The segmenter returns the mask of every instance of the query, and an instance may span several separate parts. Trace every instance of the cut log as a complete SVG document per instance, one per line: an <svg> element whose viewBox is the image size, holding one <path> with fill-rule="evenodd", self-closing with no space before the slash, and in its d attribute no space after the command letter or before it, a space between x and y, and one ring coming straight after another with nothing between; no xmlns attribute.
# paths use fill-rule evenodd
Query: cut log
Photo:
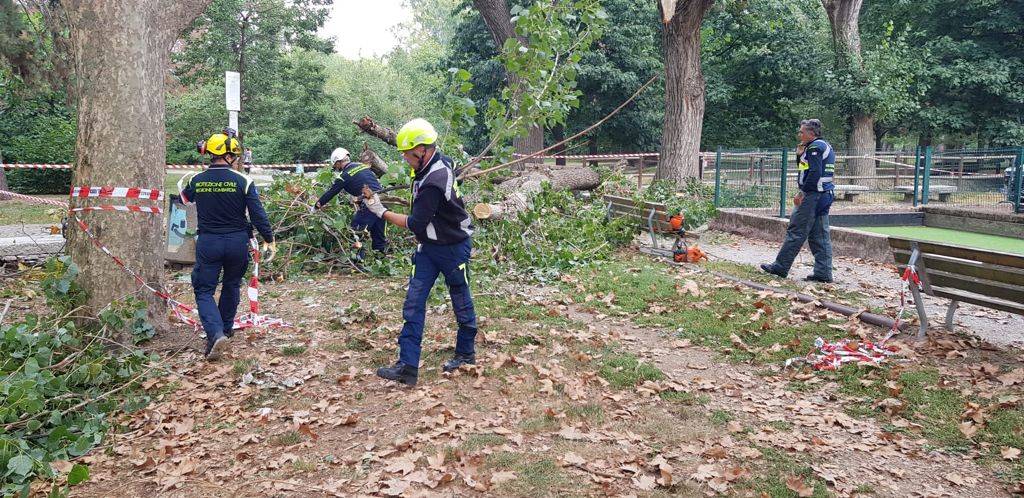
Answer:
<svg viewBox="0 0 1024 498"><path fill-rule="evenodd" d="M383 177L388 171L387 164L369 147L368 143L364 142L364 146L359 158L361 163L371 166L370 167L378 178Z"/></svg>
<svg viewBox="0 0 1024 498"><path fill-rule="evenodd" d="M508 219L520 212L528 210L530 208L528 195L516 192L510 195L503 200L497 203L478 203L472 209L474 217L479 220L497 220Z"/></svg>
<svg viewBox="0 0 1024 498"><path fill-rule="evenodd" d="M365 116L361 119L352 122L365 133L378 138L391 146L396 146L396 132L389 128L378 124L369 116Z"/></svg>

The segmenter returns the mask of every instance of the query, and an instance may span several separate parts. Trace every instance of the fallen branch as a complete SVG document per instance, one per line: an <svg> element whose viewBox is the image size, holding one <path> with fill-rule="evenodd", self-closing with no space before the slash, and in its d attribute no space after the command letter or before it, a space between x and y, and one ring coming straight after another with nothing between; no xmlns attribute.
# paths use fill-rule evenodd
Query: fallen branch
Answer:
<svg viewBox="0 0 1024 498"><path fill-rule="evenodd" d="M364 142L363 150L360 154L359 159L361 163L370 166L370 167L378 178L383 177L388 171L387 164L369 147L368 143Z"/></svg>
<svg viewBox="0 0 1024 498"><path fill-rule="evenodd" d="M396 132L389 128L378 124L369 116L365 116L358 120L353 120L353 124L360 128L363 132L375 137L392 146L396 146Z"/></svg>

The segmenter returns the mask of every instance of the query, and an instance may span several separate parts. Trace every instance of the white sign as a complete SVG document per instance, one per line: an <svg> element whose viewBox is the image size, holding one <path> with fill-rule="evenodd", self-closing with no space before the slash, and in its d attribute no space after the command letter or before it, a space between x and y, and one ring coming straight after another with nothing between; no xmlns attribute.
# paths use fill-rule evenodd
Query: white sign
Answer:
<svg viewBox="0 0 1024 498"><path fill-rule="evenodd" d="M229 127L233 129L237 132L239 128L238 125L238 111L229 111Z"/></svg>
<svg viewBox="0 0 1024 498"><path fill-rule="evenodd" d="M241 106L240 97L240 76L239 72L227 71L225 73L225 91L226 107L228 111L240 111Z"/></svg>

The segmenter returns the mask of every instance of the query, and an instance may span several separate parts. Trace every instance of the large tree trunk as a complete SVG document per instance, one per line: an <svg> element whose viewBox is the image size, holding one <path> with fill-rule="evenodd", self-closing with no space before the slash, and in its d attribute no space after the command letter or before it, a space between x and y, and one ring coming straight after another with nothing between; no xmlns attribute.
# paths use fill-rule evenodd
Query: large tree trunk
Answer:
<svg viewBox="0 0 1024 498"><path fill-rule="evenodd" d="M544 182L549 182L552 188L558 190L591 190L600 186L600 178L596 171L586 167L568 167L551 169L534 167L530 172L503 182L498 189L505 194L504 199L495 203L477 203L472 210L475 217L482 220L497 220L510 218L520 212L530 209L529 199L531 195L541 191Z"/></svg>
<svg viewBox="0 0 1024 498"><path fill-rule="evenodd" d="M167 73L171 46L181 31L209 4L210 0L182 0L175 2L152 0L77 0L66 3L74 56L78 125L73 185L83 185L163 189L165 174L165 103L164 78ZM102 211L79 214L96 236L118 257L147 282L159 286L163 282L164 248L162 217L136 213ZM116 299L140 290L140 286L108 256L95 249L82 231L77 228L69 231L69 254L82 271L78 281L88 293L87 309L94 314ZM157 298L144 290L139 295L149 301L150 318L159 327L166 322L165 309ZM152 205L146 202L104 198L102 204L126 203ZM96 201L81 199L75 205L85 205Z"/></svg>
<svg viewBox="0 0 1024 498"><path fill-rule="evenodd" d="M9 191L5 170L3 167L3 158L2 151L0 151L0 190ZM0 201L9 200L10 197L0 193Z"/></svg>
<svg viewBox="0 0 1024 498"><path fill-rule="evenodd" d="M855 75L864 72L858 21L863 0L820 0L828 15L831 27L837 67L845 68ZM856 156L873 156L875 143L874 128L875 121L874 116L860 111L848 117L850 132L848 139L850 154ZM875 176L875 163L872 159L854 158L849 161L851 176ZM873 185L874 180L859 180L854 183Z"/></svg>
<svg viewBox="0 0 1024 498"><path fill-rule="evenodd" d="M665 86L666 102L660 160L656 174L657 179L670 180L682 186L688 178L698 177L699 168L698 162L705 102L705 84L701 68L700 49L701 42L700 29L704 16L713 3L713 0L690 0L676 3L674 14L664 28L664 40L666 79Z"/></svg>
<svg viewBox="0 0 1024 498"><path fill-rule="evenodd" d="M511 16L507 0L473 0L473 5L480 13L499 51L501 50L506 40L516 35L511 22ZM513 146L517 154L527 155L543 149L544 133L542 127L534 126L529 129L527 136L513 139ZM514 166L513 169L521 171L529 162L542 162L536 158L525 161ZM509 76L511 83L515 83L514 76ZM520 39L524 45L527 40ZM514 102L518 97L514 97Z"/></svg>

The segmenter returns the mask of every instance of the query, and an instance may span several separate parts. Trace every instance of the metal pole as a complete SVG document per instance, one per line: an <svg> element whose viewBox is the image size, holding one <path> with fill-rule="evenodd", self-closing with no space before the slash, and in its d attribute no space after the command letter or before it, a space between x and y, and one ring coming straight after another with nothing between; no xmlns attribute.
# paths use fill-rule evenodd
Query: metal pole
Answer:
<svg viewBox="0 0 1024 498"><path fill-rule="evenodd" d="M912 195L913 199L913 206L915 209L918 205L918 190L920 186L921 148L919 144L915 150L914 173L914 179Z"/></svg>
<svg viewBox="0 0 1024 498"><path fill-rule="evenodd" d="M780 194L779 217L784 219L786 216L787 200L787 189L788 167L788 148L782 148L781 174L780 189Z"/></svg>
<svg viewBox="0 0 1024 498"><path fill-rule="evenodd" d="M1015 187L1014 192L1018 193L1014 198L1014 212L1020 214L1022 212L1021 195L1024 194L1021 190L1024 186L1024 159L1024 147L1017 149L1017 167L1014 169L1016 173Z"/></svg>
<svg viewBox="0 0 1024 498"><path fill-rule="evenodd" d="M714 205L716 208L720 207L721 183L721 166L722 146L718 146L716 154L715 169L715 182Z"/></svg>
<svg viewBox="0 0 1024 498"><path fill-rule="evenodd" d="M921 199L922 205L927 205L929 200L929 193L930 179L932 160L932 146L926 146L924 154L924 174L922 186L922 197Z"/></svg>

